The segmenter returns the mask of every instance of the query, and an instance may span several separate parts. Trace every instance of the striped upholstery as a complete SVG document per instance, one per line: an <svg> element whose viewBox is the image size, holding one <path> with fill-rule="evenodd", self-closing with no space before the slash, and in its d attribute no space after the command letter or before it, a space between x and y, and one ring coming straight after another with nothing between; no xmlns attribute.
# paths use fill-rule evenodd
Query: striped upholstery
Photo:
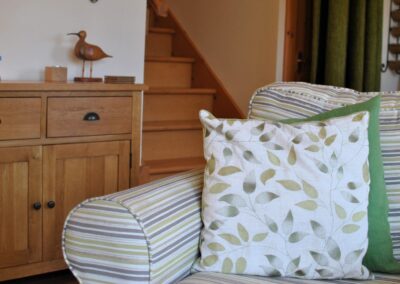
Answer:
<svg viewBox="0 0 400 284"><path fill-rule="evenodd" d="M191 171L135 188L106 196L87 200L73 209L66 220L63 235L63 248L65 260L76 277L82 283L161 283L200 284L204 283L223 284L227 283L244 284L264 284L349 283L378 284L400 283L400 276L377 275L375 281L317 281L230 275L204 272L189 275L191 266L198 256L198 245L201 227L200 210L200 202L203 183L203 171ZM364 101L377 94L361 94L347 89L319 86L302 83L276 83L265 88L259 89L253 97L250 108L249 117L254 118L280 119L290 117L304 117L348 104ZM400 108L400 101L395 94L385 94L382 101L383 110L381 120L386 176L390 201L390 220L397 257L400 257L400 206L395 205L400 203L400 147L394 143L400 139L400 128L396 124L400 119L397 113Z"/></svg>
<svg viewBox="0 0 400 284"><path fill-rule="evenodd" d="M346 280L338 280L332 281L316 280L285 278L271 278L256 276L242 276L238 275L217 273L205 272L202 272L191 275L178 284L321 284L325 283L348 284L389 284L400 283L400 276L388 275L383 275L375 274L375 280L364 281Z"/></svg>
<svg viewBox="0 0 400 284"><path fill-rule="evenodd" d="M307 117L346 105L362 102L367 100L377 95L381 95L381 107L380 122L382 151L385 175L385 179L389 203L389 220L393 245L394 255L396 259L400 260L400 92L364 93L357 92L349 89L295 82L290 83L276 83L257 90L250 103L249 114L249 118L280 120L288 118L302 118Z"/></svg>
<svg viewBox="0 0 400 284"><path fill-rule="evenodd" d="M198 255L198 245L201 226L200 211L200 200L203 183L203 171L196 170L121 192L98 198L87 200L72 210L66 221L63 236L63 246L64 256L73 274L83 283L172 283L187 276L194 261Z"/></svg>

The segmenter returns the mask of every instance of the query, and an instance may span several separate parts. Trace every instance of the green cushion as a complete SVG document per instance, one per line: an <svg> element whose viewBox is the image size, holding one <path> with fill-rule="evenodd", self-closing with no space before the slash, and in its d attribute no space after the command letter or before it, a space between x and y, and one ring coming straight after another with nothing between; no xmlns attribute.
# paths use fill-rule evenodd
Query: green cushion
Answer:
<svg viewBox="0 0 400 284"><path fill-rule="evenodd" d="M392 249L392 242L388 220L388 201L385 187L384 174L381 152L379 125L380 97L376 96L368 101L362 103L350 105L323 113L304 119L288 119L283 122L290 123L309 121L320 121L335 117L345 116L356 112L365 111L370 111L369 127L368 131L370 152L369 153L369 162L371 181L368 211L369 225L369 230L368 234L369 242L367 253L364 259L364 264L372 271L390 273L400 273L400 263L395 260Z"/></svg>

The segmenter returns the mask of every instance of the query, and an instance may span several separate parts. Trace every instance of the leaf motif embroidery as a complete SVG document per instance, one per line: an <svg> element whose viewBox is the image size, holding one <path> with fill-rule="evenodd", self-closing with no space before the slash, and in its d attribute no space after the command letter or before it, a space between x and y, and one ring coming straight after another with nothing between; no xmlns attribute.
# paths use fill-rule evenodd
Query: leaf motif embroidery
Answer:
<svg viewBox="0 0 400 284"><path fill-rule="evenodd" d="M326 146L330 146L335 140L337 136L336 134L331 136L330 136L326 139L324 143Z"/></svg>
<svg viewBox="0 0 400 284"><path fill-rule="evenodd" d="M218 172L218 174L222 176L226 176L231 175L236 173L241 172L241 169L237 167L233 166L229 166L221 168Z"/></svg>
<svg viewBox="0 0 400 284"><path fill-rule="evenodd" d="M288 158L288 160L287 158L289 164L292 165L294 165L295 164L297 159L296 154L294 147L295 146L292 146L289 153Z"/></svg>
<svg viewBox="0 0 400 284"><path fill-rule="evenodd" d="M367 214L367 212L365 211L362 211L354 213L352 217L352 221L357 222L361 221Z"/></svg>
<svg viewBox="0 0 400 284"><path fill-rule="evenodd" d="M276 233L278 231L278 227L274 220L273 220L267 216L265 215L264 214L264 218L268 227L272 232Z"/></svg>
<svg viewBox="0 0 400 284"><path fill-rule="evenodd" d="M209 191L210 191L210 193L216 194L220 193L224 191L231 186L230 184L222 183L217 183L212 186L211 187Z"/></svg>
<svg viewBox="0 0 400 284"><path fill-rule="evenodd" d="M370 181L370 177L369 168L368 161L366 161L363 166L363 179L365 183L368 183Z"/></svg>
<svg viewBox="0 0 400 284"><path fill-rule="evenodd" d="M234 217L238 215L239 214L239 210L236 207L232 206L226 206L217 210L216 213L225 217Z"/></svg>
<svg viewBox="0 0 400 284"><path fill-rule="evenodd" d="M301 188L300 184L295 181L291 180L277 180L278 183L282 185L285 189L293 191L297 191L301 190Z"/></svg>
<svg viewBox="0 0 400 284"><path fill-rule="evenodd" d="M303 180L302 182L303 188L303 190L306 194L307 195L311 198L318 198L318 193L316 189L310 184Z"/></svg>
<svg viewBox="0 0 400 284"><path fill-rule="evenodd" d="M219 234L219 236L228 242L233 245L239 245L237 246L241 245L241 242L238 237L237 237L233 235L228 233L223 233L225 234Z"/></svg>
<svg viewBox="0 0 400 284"><path fill-rule="evenodd" d="M293 216L291 211L289 209L289 211L286 217L283 222L282 226L282 230L285 235L287 235L291 233L293 229Z"/></svg>
<svg viewBox="0 0 400 284"><path fill-rule="evenodd" d="M321 239L325 239L326 237L326 232L323 226L319 223L313 220L311 220L310 223L313 231L315 235Z"/></svg>
<svg viewBox="0 0 400 284"><path fill-rule="evenodd" d="M312 142L319 142L319 140L318 136L311 132L306 132L306 134Z"/></svg>
<svg viewBox="0 0 400 284"><path fill-rule="evenodd" d="M235 207L246 207L247 205L245 200L244 199L244 198L237 194L228 194L219 198L219 201L222 201L227 203Z"/></svg>
<svg viewBox="0 0 400 284"><path fill-rule="evenodd" d="M262 192L256 196L255 200L257 204L265 204L272 201L273 200L279 197L278 195L270 192Z"/></svg>
<svg viewBox="0 0 400 284"><path fill-rule="evenodd" d="M208 161L207 164L208 170L210 175L213 174L214 170L215 172L215 159L214 155L211 155L211 157Z"/></svg>
<svg viewBox="0 0 400 284"><path fill-rule="evenodd" d="M290 243L295 243L299 242L305 238L308 234L303 232L295 232L291 234L288 239Z"/></svg>
<svg viewBox="0 0 400 284"><path fill-rule="evenodd" d="M243 190L248 194L250 194L254 192L256 188L256 180L255 171L253 170L246 176L243 185Z"/></svg>
<svg viewBox="0 0 400 284"><path fill-rule="evenodd" d="M243 257L239 257L241 258L238 258L235 265L235 269L237 274L242 274L244 273L246 269L247 263L246 259Z"/></svg>
<svg viewBox="0 0 400 284"><path fill-rule="evenodd" d="M303 201L295 204L297 205L295 206L298 206L304 209L311 211L315 211L318 207L317 203L315 201L311 200L305 200L307 201Z"/></svg>
<svg viewBox="0 0 400 284"><path fill-rule="evenodd" d="M276 166L280 166L281 161L280 160L276 155L269 151L267 151L269 161L274 165Z"/></svg>
<svg viewBox="0 0 400 284"><path fill-rule="evenodd" d="M218 256L216 255L210 255L206 257L203 260L203 265L206 266L211 266L215 264L218 260Z"/></svg>
<svg viewBox="0 0 400 284"><path fill-rule="evenodd" d="M318 252L312 251L310 251L310 253L315 262L322 266L328 266L329 262L328 258L324 255Z"/></svg>
<svg viewBox="0 0 400 284"><path fill-rule="evenodd" d="M331 238L329 238L327 242L326 249L327 247L328 254L331 258L337 261L339 261L341 257L341 251L337 243Z"/></svg>
<svg viewBox="0 0 400 284"><path fill-rule="evenodd" d="M347 214L344 208L339 205L335 203L335 211L337 215L340 219L345 219L347 216Z"/></svg>
<svg viewBox="0 0 400 284"><path fill-rule="evenodd" d="M233 152L232 154L232 150L226 147L225 149L224 147L223 154L225 159L225 163L228 164L229 164L232 158Z"/></svg>
<svg viewBox="0 0 400 284"><path fill-rule="evenodd" d="M275 176L276 172L274 169L269 169L265 171L261 174L260 178L261 182L265 185L267 181L271 179Z"/></svg>
<svg viewBox="0 0 400 284"><path fill-rule="evenodd" d="M242 224L238 223L237 228L240 238L245 242L247 242L249 240L249 236L248 232L244 226Z"/></svg>
<svg viewBox="0 0 400 284"><path fill-rule="evenodd" d="M226 248L222 245L216 242L211 242L213 243L209 243L207 247L211 250L216 251L224 251L225 249Z"/></svg>
<svg viewBox="0 0 400 284"><path fill-rule="evenodd" d="M351 252L346 255L345 259L345 263L348 264L352 264L357 261L357 260L363 252L363 249L359 249L361 250L356 250Z"/></svg>
<svg viewBox="0 0 400 284"><path fill-rule="evenodd" d="M268 235L268 233L260 233L255 235L254 235L252 239L255 242L260 242L264 240L265 240Z"/></svg>
<svg viewBox="0 0 400 284"><path fill-rule="evenodd" d="M252 152L248 150L247 150L243 152L243 156L245 160L252 163L258 164L261 163L257 160Z"/></svg>
<svg viewBox="0 0 400 284"><path fill-rule="evenodd" d="M321 127L320 131L319 132L319 136L321 139L325 139L327 135L326 129L325 127Z"/></svg>
<svg viewBox="0 0 400 284"><path fill-rule="evenodd" d="M344 232L342 233L350 234L355 232L359 230L360 228L360 226L355 224L350 224L343 226L342 230Z"/></svg>
<svg viewBox="0 0 400 284"><path fill-rule="evenodd" d="M311 152L319 152L320 150L319 146L315 145L311 145L306 148L304 149Z"/></svg>
<svg viewBox="0 0 400 284"><path fill-rule="evenodd" d="M355 143L358 142L359 138L360 130L359 128L356 128L350 135L348 138L348 139L351 143Z"/></svg>
<svg viewBox="0 0 400 284"><path fill-rule="evenodd" d="M280 258L274 255L265 255L269 262L274 268L278 269L278 270L283 268L283 263Z"/></svg>
<svg viewBox="0 0 400 284"><path fill-rule="evenodd" d="M231 259L228 257L226 257L223 262L222 271L224 273L231 273L233 267L233 263Z"/></svg>

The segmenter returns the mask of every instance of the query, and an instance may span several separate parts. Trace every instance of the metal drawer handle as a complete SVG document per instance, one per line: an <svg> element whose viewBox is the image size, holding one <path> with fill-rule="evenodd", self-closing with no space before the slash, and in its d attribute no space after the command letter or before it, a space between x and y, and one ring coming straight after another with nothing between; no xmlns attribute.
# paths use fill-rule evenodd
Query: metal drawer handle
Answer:
<svg viewBox="0 0 400 284"><path fill-rule="evenodd" d="M100 116L95 112L90 112L86 114L83 119L85 121L96 121L100 120Z"/></svg>

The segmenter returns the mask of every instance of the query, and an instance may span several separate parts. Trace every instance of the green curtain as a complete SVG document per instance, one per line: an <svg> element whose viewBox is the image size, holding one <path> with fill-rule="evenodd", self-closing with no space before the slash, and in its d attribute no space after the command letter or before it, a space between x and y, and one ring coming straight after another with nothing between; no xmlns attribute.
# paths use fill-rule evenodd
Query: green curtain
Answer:
<svg viewBox="0 0 400 284"><path fill-rule="evenodd" d="M362 91L379 91L380 87L380 77L382 34L383 6L383 0L313 0L313 16L312 39L311 62L310 81L314 83L346 87Z"/></svg>

